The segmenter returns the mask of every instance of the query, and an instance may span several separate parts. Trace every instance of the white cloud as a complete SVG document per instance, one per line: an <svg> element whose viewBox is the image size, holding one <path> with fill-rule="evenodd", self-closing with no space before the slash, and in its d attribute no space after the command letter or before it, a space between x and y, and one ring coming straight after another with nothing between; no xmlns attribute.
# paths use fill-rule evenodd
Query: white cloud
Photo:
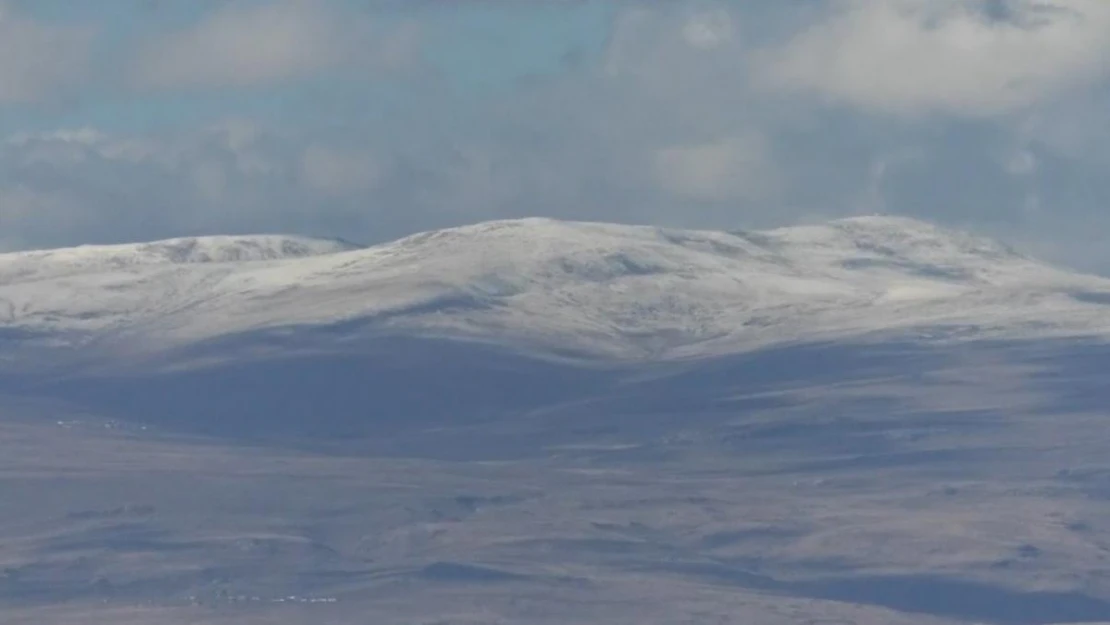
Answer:
<svg viewBox="0 0 1110 625"><path fill-rule="evenodd" d="M723 201L766 197L777 184L775 171L765 143L761 138L751 136L698 144L667 147L656 151L654 162L656 174L662 189L684 198L701 201Z"/></svg>
<svg viewBox="0 0 1110 625"><path fill-rule="evenodd" d="M696 74L712 71L731 74L731 79L743 82L745 77L744 48L740 37L738 12L723 7L691 9L676 6L653 8L634 6L621 12L615 20L603 62L603 70L610 75L675 78L682 80L685 76L675 74L677 69L694 69Z"/></svg>
<svg viewBox="0 0 1110 625"><path fill-rule="evenodd" d="M269 84L309 76L336 66L350 64L395 68L411 62L417 51L418 34L410 23L390 32L378 28L363 14L343 15L330 3L302 0L279 0L258 4L233 0L188 29L149 39L133 70L135 82L142 86L156 88L206 87L243 87Z"/></svg>
<svg viewBox="0 0 1110 625"><path fill-rule="evenodd" d="M0 2L0 104L40 102L57 91L70 86L84 78L83 72L87 64L88 52L94 33L86 28L53 26L20 16Z"/></svg>
<svg viewBox="0 0 1110 625"><path fill-rule="evenodd" d="M307 185L325 194L335 196L352 195L369 191L378 185L384 174L380 162L364 150L355 150L335 148L319 145L310 145L301 157L300 170L302 178Z"/></svg>
<svg viewBox="0 0 1110 625"><path fill-rule="evenodd" d="M867 183L855 208L858 214L875 214L886 213L892 208L887 201L885 188L891 178L895 176L899 168L910 166L922 160L923 156L919 151L902 149L893 153L878 155L872 163L868 171Z"/></svg>
<svg viewBox="0 0 1110 625"><path fill-rule="evenodd" d="M1014 176L1027 176L1035 173L1038 165L1036 156L1030 151L1026 149L1020 149L1009 155L1004 164L1004 169L1010 174Z"/></svg>
<svg viewBox="0 0 1110 625"><path fill-rule="evenodd" d="M1110 74L1110 3L1103 0L1011 0L1005 3L1006 17L992 16L983 10L988 4L971 0L840 0L832 13L779 48L768 50L758 57L759 71L766 82L780 88L817 93L835 102L896 115L918 115L936 112L970 116L985 116L1022 110L1075 88L1083 88Z"/></svg>
<svg viewBox="0 0 1110 625"><path fill-rule="evenodd" d="M688 18L682 30L683 37L688 44L696 48L707 49L715 48L732 39L734 35L734 26L732 14L723 9L719 9L702 13L696 13Z"/></svg>
<svg viewBox="0 0 1110 625"><path fill-rule="evenodd" d="M88 129L22 135L0 145L0 195L5 242L39 246L67 245L82 242L137 240L201 232L239 231L270 228L299 230L312 214L314 193L290 181L304 147L243 123L229 123L177 135L137 137L117 136Z"/></svg>

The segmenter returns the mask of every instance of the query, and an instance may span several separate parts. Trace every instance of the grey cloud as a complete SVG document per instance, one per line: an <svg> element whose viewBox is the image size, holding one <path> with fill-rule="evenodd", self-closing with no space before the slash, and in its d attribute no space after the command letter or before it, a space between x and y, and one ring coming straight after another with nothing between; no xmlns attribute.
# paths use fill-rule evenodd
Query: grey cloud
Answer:
<svg viewBox="0 0 1110 625"><path fill-rule="evenodd" d="M243 87L272 84L315 75L322 71L345 65L354 65L381 70L399 70L417 62L419 31L410 23L391 28L380 27L363 11L349 16L328 3L303 0L279 0L261 4L233 1L216 8L201 21L180 31L148 37L131 70L133 82L139 86L159 89L209 87Z"/></svg>
<svg viewBox="0 0 1110 625"><path fill-rule="evenodd" d="M4 2L0 2L0 104L22 104L39 102L86 79L84 72L94 32L87 28L49 25L23 16L8 8Z"/></svg>

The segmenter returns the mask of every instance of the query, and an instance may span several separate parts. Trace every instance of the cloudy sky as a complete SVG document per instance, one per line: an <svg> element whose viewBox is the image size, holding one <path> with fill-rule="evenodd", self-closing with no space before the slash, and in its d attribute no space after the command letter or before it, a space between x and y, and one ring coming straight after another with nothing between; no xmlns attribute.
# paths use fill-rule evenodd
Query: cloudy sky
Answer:
<svg viewBox="0 0 1110 625"><path fill-rule="evenodd" d="M18 249L223 232L296 232L377 242L420 230L498 218L534 215L689 227L756 228L877 212L910 215L1003 238L1051 260L1110 274L1110 1L1094 0L750 0L739 1L430 0L0 0L0 249Z"/></svg>

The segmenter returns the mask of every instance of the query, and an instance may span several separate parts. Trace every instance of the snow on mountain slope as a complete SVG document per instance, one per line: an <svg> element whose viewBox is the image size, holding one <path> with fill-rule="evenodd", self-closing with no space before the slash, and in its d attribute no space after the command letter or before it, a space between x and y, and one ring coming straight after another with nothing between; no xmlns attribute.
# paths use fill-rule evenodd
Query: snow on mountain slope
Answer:
<svg viewBox="0 0 1110 625"><path fill-rule="evenodd" d="M279 235L251 235L235 236L219 235L215 236L185 237L146 243L109 245L91 245L69 248L0 254L0 284L4 284L70 275L106 272L166 264L221 263L288 259L322 255L358 249L356 245L341 240Z"/></svg>
<svg viewBox="0 0 1110 625"><path fill-rule="evenodd" d="M100 343L160 348L259 330L290 331L307 326L348 324L351 332L478 339L542 351L563 350L619 358L676 357L715 353L789 340L811 340L875 332L923 329L940 325L971 326L975 336L1110 335L1110 322L1100 301L1110 301L1110 280L1072 273L1033 261L990 241L903 218L861 217L815 226L732 233L531 219L492 222L421 234L362 250L292 239L247 239L269 244L164 243L93 253L93 247L0 256L0 324L8 329L76 344L101 338ZM35 271L42 254L51 260Z"/></svg>

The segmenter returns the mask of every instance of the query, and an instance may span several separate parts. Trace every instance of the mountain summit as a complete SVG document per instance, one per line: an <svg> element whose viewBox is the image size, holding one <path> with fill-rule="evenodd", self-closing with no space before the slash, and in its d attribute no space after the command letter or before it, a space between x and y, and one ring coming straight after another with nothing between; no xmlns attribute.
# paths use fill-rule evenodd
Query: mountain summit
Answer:
<svg viewBox="0 0 1110 625"><path fill-rule="evenodd" d="M993 241L902 217L858 217L821 224L752 232L719 232L538 219L505 220L418 234L363 250L342 242L286 237L210 237L125 246L91 247L0 255L0 322L11 334L70 345L95 343L149 350L262 332L284 335L330 327L329 336L405 336L478 340L539 352L560 351L605 358L676 358L724 352L786 341L826 339L879 332L948 333L955 329L975 337L1103 334L1110 330L1102 302L1110 300L1110 280L1073 273L1031 260Z"/></svg>

